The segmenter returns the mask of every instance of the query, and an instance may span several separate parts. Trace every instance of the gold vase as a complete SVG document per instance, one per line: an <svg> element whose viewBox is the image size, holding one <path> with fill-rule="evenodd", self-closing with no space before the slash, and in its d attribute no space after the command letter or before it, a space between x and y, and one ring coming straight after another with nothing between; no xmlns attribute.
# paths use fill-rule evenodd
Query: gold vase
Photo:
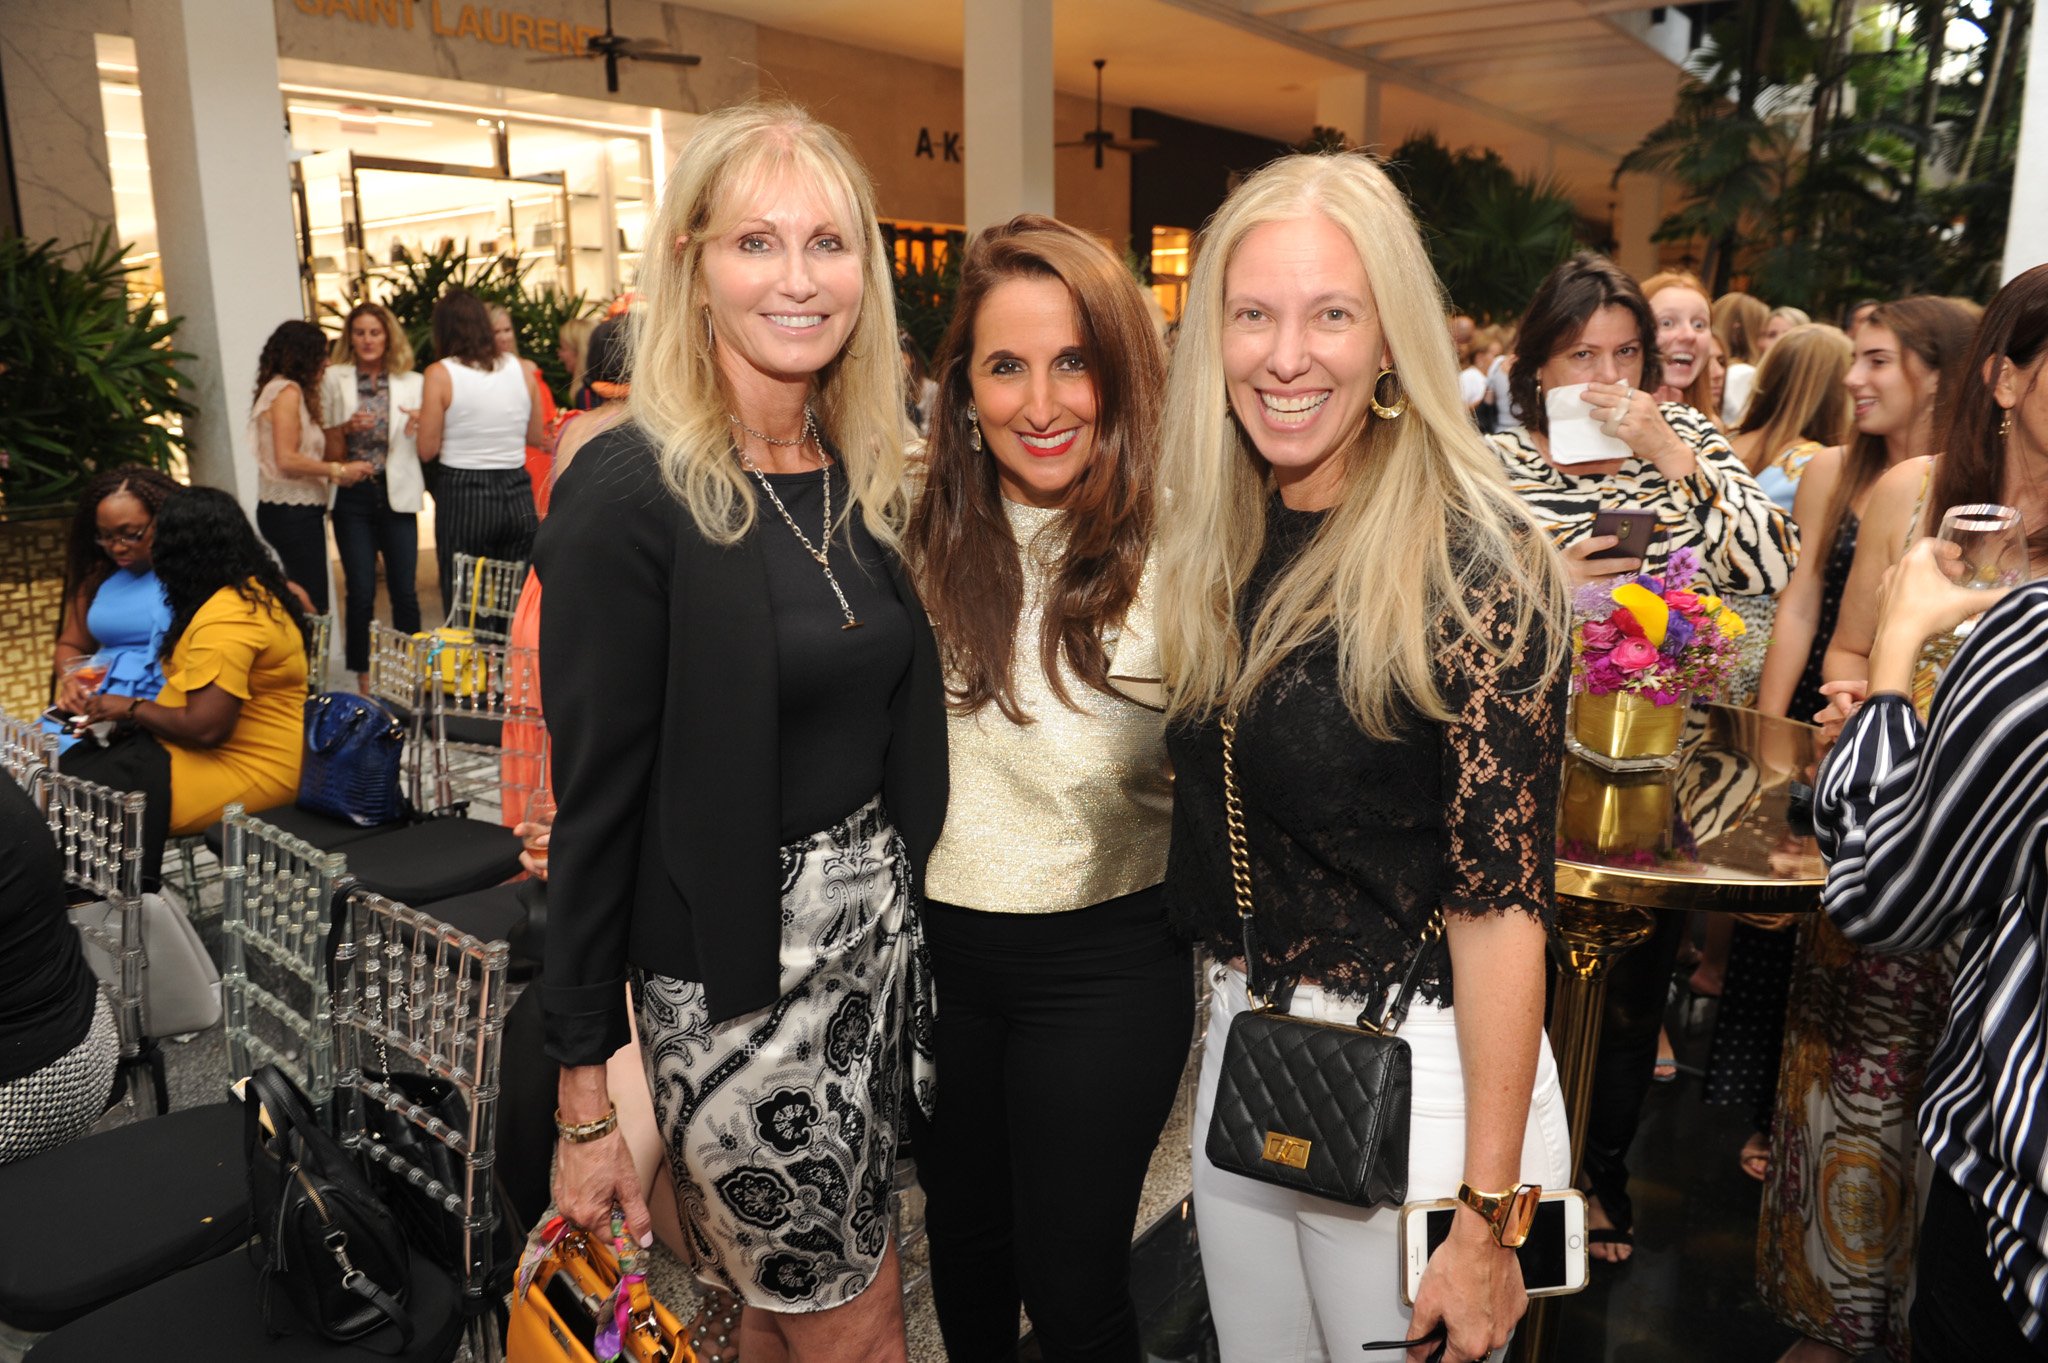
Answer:
<svg viewBox="0 0 2048 1363"><path fill-rule="evenodd" d="M1611 769L1630 770L1675 767L1687 706L1683 700L1660 705L1636 693L1616 692L1602 695L1580 694L1574 703L1570 746L1582 756Z"/></svg>

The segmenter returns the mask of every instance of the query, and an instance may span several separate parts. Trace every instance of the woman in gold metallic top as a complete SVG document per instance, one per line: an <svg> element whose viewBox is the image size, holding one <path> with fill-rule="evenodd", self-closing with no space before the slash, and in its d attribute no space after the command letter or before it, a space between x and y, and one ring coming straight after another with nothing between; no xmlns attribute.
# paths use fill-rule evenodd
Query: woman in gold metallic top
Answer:
<svg viewBox="0 0 2048 1363"><path fill-rule="evenodd" d="M1010 1358L1022 1304L1048 1361L1137 1363L1140 1344L1128 1288L1128 1252L1144 1173L1168 1112L1191 1040L1190 957L1167 927L1162 896L1171 796L1152 623L1153 470L1164 357L1136 282L1094 238L1049 218L1027 214L979 235L967 249L957 312L940 354L925 487L904 546L935 629L948 680L950 797L944 833L928 865L926 923L938 996L935 1042L941 1096L934 1121L913 1128L913 1149L926 1195L936 1311L952 1363Z"/></svg>

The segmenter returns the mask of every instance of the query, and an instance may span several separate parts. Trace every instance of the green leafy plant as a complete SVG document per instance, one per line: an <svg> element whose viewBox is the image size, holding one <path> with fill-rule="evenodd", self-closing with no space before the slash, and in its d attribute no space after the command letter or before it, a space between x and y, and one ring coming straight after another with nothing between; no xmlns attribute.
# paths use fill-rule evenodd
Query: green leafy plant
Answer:
<svg viewBox="0 0 2048 1363"><path fill-rule="evenodd" d="M952 319L960 285L960 259L964 252L964 242L950 242L945 250L926 253L918 264L896 269L894 284L898 327L910 335L928 361L935 360L939 346Z"/></svg>
<svg viewBox="0 0 2048 1363"><path fill-rule="evenodd" d="M1387 161L1387 170L1408 196L1422 230L1434 266L1454 306L1482 320L1510 320L1518 314L1545 275L1577 248L1584 235L1572 201L1555 182L1517 175L1495 151L1450 150L1431 133L1421 133L1400 144Z"/></svg>
<svg viewBox="0 0 2048 1363"><path fill-rule="evenodd" d="M451 288L470 292L486 303L503 305L512 317L519 355L535 362L559 403L567 403L570 376L557 357L557 338L563 323L596 310L584 293L569 294L552 285L534 287L527 282L533 263L506 256L471 258L467 244L448 242L396 263L394 273L375 280L358 279L356 297L373 296L393 312L411 342L422 367L433 360L431 325L434 304Z"/></svg>
<svg viewBox="0 0 2048 1363"><path fill-rule="evenodd" d="M11 509L60 506L72 500L82 484L102 469L132 463L169 470L187 448L182 422L196 411L183 395L177 362L193 358L171 344L180 319L156 322L150 302L131 302L127 276L137 269L109 229L71 248L0 237L0 499Z"/></svg>

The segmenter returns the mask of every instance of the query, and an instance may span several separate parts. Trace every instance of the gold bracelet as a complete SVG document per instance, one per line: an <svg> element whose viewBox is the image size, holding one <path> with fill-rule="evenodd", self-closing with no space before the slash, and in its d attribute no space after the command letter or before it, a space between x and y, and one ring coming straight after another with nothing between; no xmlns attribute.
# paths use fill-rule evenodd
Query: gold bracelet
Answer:
<svg viewBox="0 0 2048 1363"><path fill-rule="evenodd" d="M565 1123L559 1108L554 1112L558 1135L563 1141L574 1144L592 1142L610 1134L618 1127L617 1106L611 1105L604 1117L593 1121L573 1124Z"/></svg>

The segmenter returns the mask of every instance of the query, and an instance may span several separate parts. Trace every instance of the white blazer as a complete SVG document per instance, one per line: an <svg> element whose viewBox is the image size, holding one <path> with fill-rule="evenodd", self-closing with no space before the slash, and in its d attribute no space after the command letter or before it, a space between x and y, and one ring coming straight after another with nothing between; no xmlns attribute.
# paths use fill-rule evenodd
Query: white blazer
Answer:
<svg viewBox="0 0 2048 1363"><path fill-rule="evenodd" d="M423 374L417 370L388 378L390 412L388 445L385 469L388 500L394 512L417 513L422 509L424 484L415 436L405 433L406 418L400 408L420 409L423 399ZM357 411L357 370L353 364L330 364L322 381L322 415L330 428L344 424Z"/></svg>

